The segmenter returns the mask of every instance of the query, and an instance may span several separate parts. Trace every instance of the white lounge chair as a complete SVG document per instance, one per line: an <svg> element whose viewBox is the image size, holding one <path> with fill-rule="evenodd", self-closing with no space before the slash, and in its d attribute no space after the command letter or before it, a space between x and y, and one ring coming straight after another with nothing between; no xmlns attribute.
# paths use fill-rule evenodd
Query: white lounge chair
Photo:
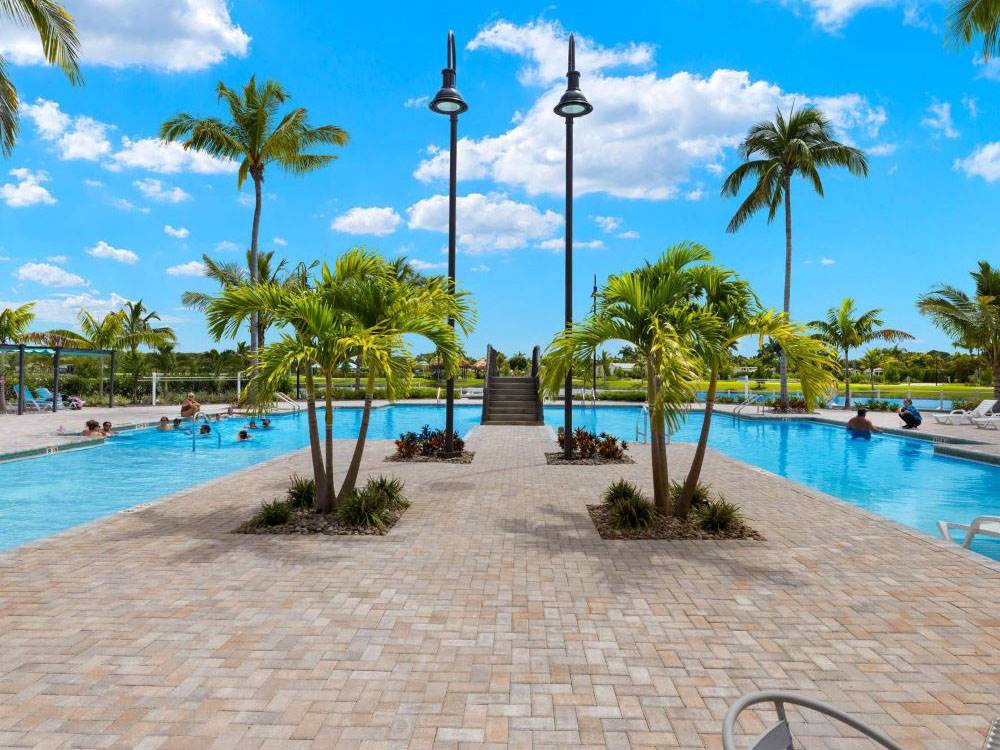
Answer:
<svg viewBox="0 0 1000 750"><path fill-rule="evenodd" d="M1000 516L993 516L985 515L976 517L971 524L965 524L954 522L939 521L939 527L943 540L954 541L951 536L951 530L955 529L966 532L962 546L967 549L977 535L992 538L1000 538Z"/></svg>
<svg viewBox="0 0 1000 750"><path fill-rule="evenodd" d="M983 400L975 409L971 410L956 409L945 415L934 414L934 418L938 424L956 425L961 424L974 424L974 419L986 417L997 406L997 400Z"/></svg>
<svg viewBox="0 0 1000 750"><path fill-rule="evenodd" d="M973 418L973 422L977 428L984 429L989 429L1000 430L1000 415L991 415L993 416L978 418Z"/></svg>
<svg viewBox="0 0 1000 750"><path fill-rule="evenodd" d="M470 387L461 389L461 398L478 399L483 399L483 388L475 387Z"/></svg>

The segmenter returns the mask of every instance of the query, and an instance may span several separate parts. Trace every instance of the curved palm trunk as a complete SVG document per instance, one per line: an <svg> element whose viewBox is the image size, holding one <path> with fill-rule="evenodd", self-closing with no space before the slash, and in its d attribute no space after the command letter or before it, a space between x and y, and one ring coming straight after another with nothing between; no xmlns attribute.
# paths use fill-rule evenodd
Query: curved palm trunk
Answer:
<svg viewBox="0 0 1000 750"><path fill-rule="evenodd" d="M6 414L7 409L6 390L6 353L0 353L0 414Z"/></svg>
<svg viewBox="0 0 1000 750"><path fill-rule="evenodd" d="M792 264L792 220L790 186L790 176L786 175L784 179L785 236L785 271L783 301L783 310L786 316L790 316L790 295ZM787 360L783 349L780 356L780 398L786 405L788 401L788 385Z"/></svg>
<svg viewBox="0 0 1000 750"><path fill-rule="evenodd" d="M850 374L849 353L849 349L845 347L844 370L845 392L845 404L844 409L847 410L851 408L851 391Z"/></svg>
<svg viewBox="0 0 1000 750"><path fill-rule="evenodd" d="M256 172L252 172L255 194L255 206L252 227L249 268L251 284L255 284L258 280L258 244L260 221L262 206L262 176ZM258 361L257 354L259 347L259 315L255 311L251 316L250 330L251 338L250 342L254 366Z"/></svg>
<svg viewBox="0 0 1000 750"><path fill-rule="evenodd" d="M665 427L662 412L655 406L657 397L657 387L655 370L651 366L647 386L647 396L650 406L650 441L654 504L658 512L664 515L670 512L669 479L666 452Z"/></svg>
<svg viewBox="0 0 1000 750"><path fill-rule="evenodd" d="M695 453L677 505L674 509L674 514L684 519L690 511L695 490L699 481L707 446L717 389L717 382L718 372L716 367L711 368L709 385L706 396L704 417Z"/></svg>
<svg viewBox="0 0 1000 750"><path fill-rule="evenodd" d="M369 422L375 382L374 372L370 371L368 377L366 386L364 406L359 433L350 464L348 468L338 496L338 502L344 502L354 491L364 450Z"/></svg>
<svg viewBox="0 0 1000 750"><path fill-rule="evenodd" d="M326 464L325 469L325 486L327 500L330 510L335 510L337 505L334 491L333 470L333 414L332 391L332 376L329 372L325 374L325 457Z"/></svg>
<svg viewBox="0 0 1000 750"><path fill-rule="evenodd" d="M330 497L328 493L316 412L315 383L311 365L306 372L307 408L307 418L310 442L310 448L314 479L316 486L316 510L321 513L326 513L330 511Z"/></svg>

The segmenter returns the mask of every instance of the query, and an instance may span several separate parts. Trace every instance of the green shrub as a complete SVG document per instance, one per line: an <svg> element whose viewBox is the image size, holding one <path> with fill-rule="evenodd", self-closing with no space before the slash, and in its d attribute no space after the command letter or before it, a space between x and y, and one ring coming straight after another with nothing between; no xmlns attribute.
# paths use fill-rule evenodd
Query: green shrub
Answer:
<svg viewBox="0 0 1000 750"><path fill-rule="evenodd" d="M729 531L733 529L743 521L743 514L739 506L727 501L721 496L717 499L708 501L695 509L696 517L701 527L706 531L715 533Z"/></svg>
<svg viewBox="0 0 1000 750"><path fill-rule="evenodd" d="M634 484L624 479L619 479L611 484L605 491L602 497L603 503L609 506L614 505L621 501L643 496L641 490Z"/></svg>
<svg viewBox="0 0 1000 750"><path fill-rule="evenodd" d="M616 437L607 433L602 433L598 436L597 445L597 453L603 458L609 460L622 460L625 456L628 446L625 440L620 440Z"/></svg>
<svg viewBox="0 0 1000 750"><path fill-rule="evenodd" d="M443 452L446 440L446 430L432 429L425 424L419 432L411 432L402 433L396 441L396 456L403 458L411 458L419 455L431 457L439 455ZM458 435L453 433L452 435L453 451L460 453L464 451L464 441Z"/></svg>
<svg viewBox="0 0 1000 750"><path fill-rule="evenodd" d="M644 529L651 525L656 511L652 503L640 494L630 497L621 499L609 507L609 514L614 524L617 528Z"/></svg>
<svg viewBox="0 0 1000 750"><path fill-rule="evenodd" d="M385 527L384 515L391 508L385 495L370 484L355 492L339 507L339 518L342 523L348 526L358 528L366 528L375 527L381 530Z"/></svg>
<svg viewBox="0 0 1000 750"><path fill-rule="evenodd" d="M290 507L295 508L312 508L315 502L316 488L315 480L296 474L289 476L289 486L287 492L287 501Z"/></svg>
<svg viewBox="0 0 1000 750"><path fill-rule="evenodd" d="M642 402L646 401L647 395L646 391L642 390L626 390L624 391L598 391L598 399L605 401Z"/></svg>
<svg viewBox="0 0 1000 750"><path fill-rule="evenodd" d="M282 525L288 522L291 517L291 508L287 502L279 500L275 500L269 503L262 503L260 508L254 518L253 521L255 525L270 527Z"/></svg>
<svg viewBox="0 0 1000 750"><path fill-rule="evenodd" d="M394 509L406 508L410 505L403 493L404 485L403 481L395 477L388 477L381 475L377 477L369 479L365 488L381 495L384 499L387 506Z"/></svg>
<svg viewBox="0 0 1000 750"><path fill-rule="evenodd" d="M711 500L711 487L707 484L702 482L698 482L695 488L692 498L692 507L697 507L705 504ZM671 500L675 503L679 500L684 484L683 482L676 481L672 481L670 490Z"/></svg>
<svg viewBox="0 0 1000 750"><path fill-rule="evenodd" d="M576 458L589 459L597 455L610 460L618 460L622 459L627 448L626 442L606 433L594 434L581 427L574 429L573 437L573 450ZM564 429L560 427L557 432L557 439L560 448L565 448L565 438Z"/></svg>

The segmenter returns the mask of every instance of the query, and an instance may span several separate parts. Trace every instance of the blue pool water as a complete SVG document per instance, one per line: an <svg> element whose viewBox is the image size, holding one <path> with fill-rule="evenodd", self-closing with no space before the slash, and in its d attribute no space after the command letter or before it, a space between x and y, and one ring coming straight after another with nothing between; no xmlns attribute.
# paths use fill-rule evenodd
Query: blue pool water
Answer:
<svg viewBox="0 0 1000 750"><path fill-rule="evenodd" d="M234 437L243 420L232 420L212 427L220 434L194 440L183 433L146 430L121 434L96 447L0 465L0 549L6 549L247 467L309 445L305 414L275 417L275 430L256 433L253 442L237 444ZM1000 468L934 455L931 443L879 434L870 441L849 440L842 429L814 423L735 421L729 416L715 415L710 442L716 450L936 536L938 519L966 521L983 514L1000 514ZM369 438L388 439L426 424L443 428L444 408L430 405L400 405L372 411ZM575 425L633 440L641 413L637 406L576 407ZM357 436L361 410L340 408L335 410L334 433L339 439ZM456 406L456 430L462 435L480 421L479 405ZM696 441L702 414L693 412L673 437L674 441ZM982 540L973 549L1000 561L1000 541ZM562 407L545 407L545 422L555 427L562 424Z"/></svg>

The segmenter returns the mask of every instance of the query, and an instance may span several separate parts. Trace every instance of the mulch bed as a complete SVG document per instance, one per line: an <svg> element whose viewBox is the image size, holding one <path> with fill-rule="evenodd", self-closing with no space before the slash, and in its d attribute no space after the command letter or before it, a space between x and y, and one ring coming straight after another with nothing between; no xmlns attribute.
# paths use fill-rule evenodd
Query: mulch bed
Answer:
<svg viewBox="0 0 1000 750"><path fill-rule="evenodd" d="M403 463L439 463L462 464L471 464L476 453L473 451L463 451L460 456L445 458L438 456L429 456L419 455L411 457L404 457L394 454L386 457L384 460L388 462Z"/></svg>
<svg viewBox="0 0 1000 750"><path fill-rule="evenodd" d="M598 532L602 539L623 540L653 539L692 540L711 540L748 539L764 541L764 537L745 523L741 523L729 531L718 533L708 532L702 529L695 519L691 518L683 521L670 517L655 514L653 523L647 529L621 529L614 526L605 504L587 505L588 510Z"/></svg>
<svg viewBox="0 0 1000 750"><path fill-rule="evenodd" d="M292 519L287 523L277 526L258 526L251 520L240 525L233 533L260 535L341 535L362 536L385 535L397 523L406 508L399 508L383 512L384 528L372 527L356 527L343 525L334 514L321 515L307 509L292 509Z"/></svg>
<svg viewBox="0 0 1000 750"><path fill-rule="evenodd" d="M565 459L562 451L545 453L547 464L552 465L598 465L621 464L635 464L634 460L627 456L627 455L620 459L609 459L598 456L594 456L590 458L585 458L577 457L569 460Z"/></svg>

